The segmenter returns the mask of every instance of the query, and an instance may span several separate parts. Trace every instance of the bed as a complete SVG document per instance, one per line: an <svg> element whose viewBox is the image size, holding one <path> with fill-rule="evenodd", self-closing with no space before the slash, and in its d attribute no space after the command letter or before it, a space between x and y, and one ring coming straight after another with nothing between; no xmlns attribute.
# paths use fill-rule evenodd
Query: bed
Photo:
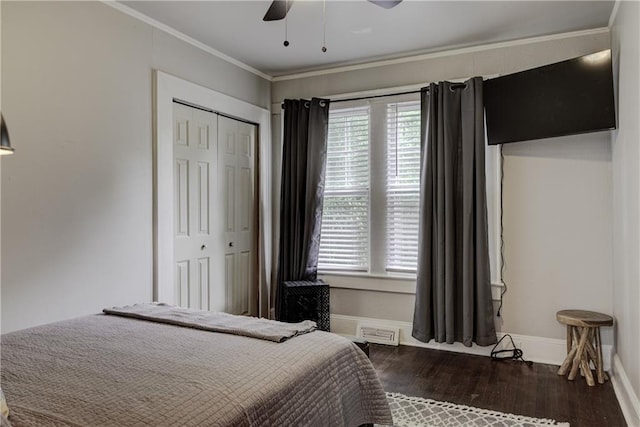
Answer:
<svg viewBox="0 0 640 427"><path fill-rule="evenodd" d="M393 424L384 392L369 359L349 340L331 333L316 331L292 337L281 342L182 326L108 314L97 314L1 335L1 387L6 397L13 426L272 426L356 426L373 423Z"/></svg>

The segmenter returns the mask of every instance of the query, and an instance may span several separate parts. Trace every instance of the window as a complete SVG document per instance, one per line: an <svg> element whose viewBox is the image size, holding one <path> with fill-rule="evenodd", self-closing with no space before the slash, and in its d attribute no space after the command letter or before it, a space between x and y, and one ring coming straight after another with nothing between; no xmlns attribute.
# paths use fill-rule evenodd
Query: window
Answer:
<svg viewBox="0 0 640 427"><path fill-rule="evenodd" d="M321 239L319 257L319 269L335 270L368 271L369 235L369 106L329 111L329 116L327 156Z"/></svg>
<svg viewBox="0 0 640 427"><path fill-rule="evenodd" d="M419 94L408 97L365 101L355 104L334 103L329 114L329 124L323 217L318 268L323 271L342 271L378 274L415 273L417 261L418 217L420 166L420 109Z"/></svg>

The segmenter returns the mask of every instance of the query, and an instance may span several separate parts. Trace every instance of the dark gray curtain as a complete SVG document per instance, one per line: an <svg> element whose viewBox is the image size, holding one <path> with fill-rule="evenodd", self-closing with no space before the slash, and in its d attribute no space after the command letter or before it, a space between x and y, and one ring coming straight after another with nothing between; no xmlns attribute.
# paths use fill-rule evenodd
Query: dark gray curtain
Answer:
<svg viewBox="0 0 640 427"><path fill-rule="evenodd" d="M433 339L437 342L461 342L467 347L474 343L484 346L496 343L496 336L490 284L485 177L485 142L482 79L477 77L467 81L464 85L445 82L433 84L422 90L421 183L419 246L416 297L412 335L423 343Z"/></svg>
<svg viewBox="0 0 640 427"><path fill-rule="evenodd" d="M314 98L310 100L284 100L284 126L282 164L280 230L277 289L276 294L276 318L280 320L282 305L280 300L283 282L293 280L316 280L318 255L319 250L327 143L329 100Z"/></svg>

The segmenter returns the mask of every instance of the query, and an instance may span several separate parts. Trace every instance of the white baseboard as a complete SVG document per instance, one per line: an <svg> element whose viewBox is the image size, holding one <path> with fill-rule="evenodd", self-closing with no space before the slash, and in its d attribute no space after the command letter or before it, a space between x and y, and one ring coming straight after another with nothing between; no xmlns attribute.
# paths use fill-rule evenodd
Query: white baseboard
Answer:
<svg viewBox="0 0 640 427"><path fill-rule="evenodd" d="M412 323L398 321L332 314L331 319L331 331L338 334L347 335L356 335L357 325L361 323L383 327L396 327L400 329L399 344L404 345L471 354L489 356L493 346L482 347L475 344L471 347L466 347L460 343L449 344L439 343L432 341L426 343L419 341L412 337ZM561 365L566 355L566 340L515 334L511 334L517 348L522 350L525 359L538 363ZM611 363L612 345L603 345L603 366L606 371L611 371ZM511 348L511 344L505 340L500 348ZM498 340L507 333L498 333Z"/></svg>
<svg viewBox="0 0 640 427"><path fill-rule="evenodd" d="M620 360L617 354L613 358L613 368L611 378L612 384L617 398L628 426L631 427L640 427L640 401L633 388Z"/></svg>

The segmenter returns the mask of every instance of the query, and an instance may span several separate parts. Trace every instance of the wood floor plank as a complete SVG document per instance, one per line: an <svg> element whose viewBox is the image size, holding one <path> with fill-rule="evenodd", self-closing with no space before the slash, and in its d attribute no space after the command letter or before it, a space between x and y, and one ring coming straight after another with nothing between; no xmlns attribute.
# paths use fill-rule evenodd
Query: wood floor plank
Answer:
<svg viewBox="0 0 640 427"><path fill-rule="evenodd" d="M549 418L570 423L571 427L626 427L623 415L616 398L610 381L590 388L583 377L579 376L573 381L568 381L565 377L557 375L558 366L535 363L531 366L515 361L493 361L487 357L406 346L390 346L371 344L370 357L386 391L427 398L539 418Z"/></svg>

